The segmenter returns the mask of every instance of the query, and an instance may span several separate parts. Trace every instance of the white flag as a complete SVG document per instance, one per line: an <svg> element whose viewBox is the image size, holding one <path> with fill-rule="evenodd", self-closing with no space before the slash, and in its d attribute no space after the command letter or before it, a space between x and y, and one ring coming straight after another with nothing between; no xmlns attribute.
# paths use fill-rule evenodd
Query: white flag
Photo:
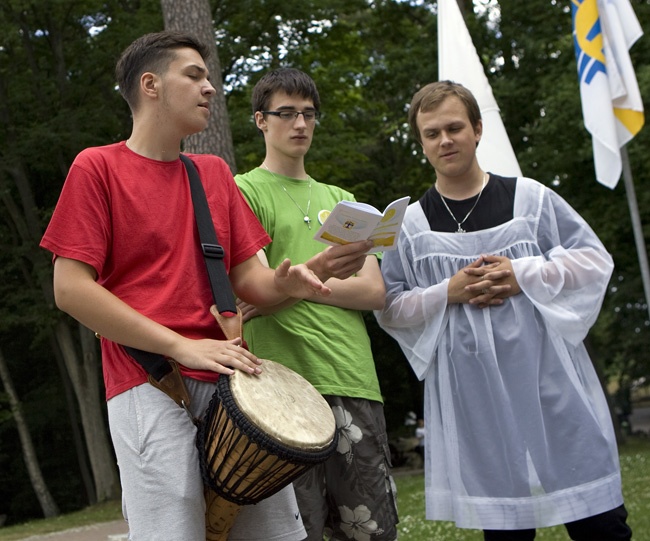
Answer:
<svg viewBox="0 0 650 541"><path fill-rule="evenodd" d="M521 176L522 173L503 124L498 107L487 78L456 0L438 0L438 40L439 62L439 80L450 80L463 85L473 93L480 107L483 125L483 134L477 149L477 158L480 165L484 170L506 176Z"/></svg>
<svg viewBox="0 0 650 541"><path fill-rule="evenodd" d="M622 168L620 149L638 133L644 124L643 105L629 53L630 47L643 33L629 0L572 0L573 33L579 78L583 115L586 129L591 133L597 181L610 188L614 188L620 179Z"/></svg>

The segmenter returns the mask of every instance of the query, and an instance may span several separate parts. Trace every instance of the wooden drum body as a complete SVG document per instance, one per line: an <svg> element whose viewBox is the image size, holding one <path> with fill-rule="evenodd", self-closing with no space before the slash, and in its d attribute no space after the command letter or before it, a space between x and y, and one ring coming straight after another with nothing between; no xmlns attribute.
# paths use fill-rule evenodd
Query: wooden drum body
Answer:
<svg viewBox="0 0 650 541"><path fill-rule="evenodd" d="M241 505L254 504L279 491L308 469L326 460L335 450L337 443L335 420L329 405L315 388L300 375L276 362L265 360L262 366L262 373L254 376L237 370L232 376L221 376L198 433L197 442L201 458L201 467L206 489L206 523L208 540L225 540Z"/></svg>

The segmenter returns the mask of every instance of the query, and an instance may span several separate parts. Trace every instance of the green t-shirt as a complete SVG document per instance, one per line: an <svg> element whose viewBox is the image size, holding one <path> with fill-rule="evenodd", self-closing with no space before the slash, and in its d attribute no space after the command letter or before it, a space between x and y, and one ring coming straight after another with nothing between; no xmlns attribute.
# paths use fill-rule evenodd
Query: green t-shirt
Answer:
<svg viewBox="0 0 650 541"><path fill-rule="evenodd" d="M273 315L256 317L244 325L244 336L252 352L258 356L280 362L303 376L322 394L353 397L382 401L369 339L361 312L303 300ZM256 168L248 173L235 176L235 180L272 240L265 249L270 267L275 268L287 257L295 264L302 263L327 247L313 238L321 223L319 216L323 210L330 211L341 200L354 200L353 195L343 189L311 180L311 190L308 182L294 179ZM310 229L303 220L309 202Z"/></svg>

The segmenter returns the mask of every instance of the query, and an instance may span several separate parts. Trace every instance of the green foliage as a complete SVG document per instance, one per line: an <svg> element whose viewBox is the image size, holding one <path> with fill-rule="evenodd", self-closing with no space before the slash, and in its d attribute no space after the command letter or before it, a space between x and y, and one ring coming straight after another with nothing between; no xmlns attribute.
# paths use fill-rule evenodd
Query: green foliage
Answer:
<svg viewBox="0 0 650 541"><path fill-rule="evenodd" d="M412 95L422 82L433 80L437 69L435 61L423 61L436 58L435 17L426 7L391 1L369 3L357 0L352 2L317 2L318 8L311 9L311 32L298 24L291 39L307 46L285 50L280 39L281 30L275 26L280 19L265 16L266 2L250 2L248 8L260 14L260 19L268 23L262 31L224 38L226 51L234 41L241 46L250 39L250 49L257 50L255 43L260 32L267 38L267 45L255 64L234 64L232 73L223 75L225 80L246 82L246 88L236 87L228 98L239 171L245 171L260 164L264 152L263 140L255 136L250 109L250 89L266 68L288 65L305 70L313 76L319 88L324 114L315 137L315 142L307 158L309 171L314 177L350 189L360 199L381 206L402 195L422 192L430 183L430 175L423 183L419 173L411 173L412 169L420 170L420 163L412 159L414 148L405 131L405 111ZM331 18L331 24L320 24L326 17ZM225 56L221 47L220 56Z"/></svg>
<svg viewBox="0 0 650 541"><path fill-rule="evenodd" d="M37 3L20 0L10 0L0 6L0 240L0 342L18 393L48 487L62 510L67 511L84 506L87 502L72 441L72 423L78 423L65 398L64 371L58 364L49 342L50 330L55 317L60 317L52 305L50 284L52 280L48 255L37 247L72 160L86 146L110 143L128 133L130 121L126 107L115 89L114 64L122 49L138 35L163 27L158 1L81 1L43 0ZM8 523L40 515L40 509L27 475L14 422L7 414L9 404L3 399L0 403L0 467L2 482L0 489L0 514L8 514Z"/></svg>
<svg viewBox="0 0 650 541"><path fill-rule="evenodd" d="M606 363L610 375L624 374L627 379L649 374L650 368L646 352L650 346L650 321L639 268L623 178L614 190L609 190L596 182L593 163L592 140L583 123L575 57L571 35L570 2L566 0L555 2L539 0L523 3L516 0L503 0L499 2L501 17L497 32L486 41L490 51L507 59L502 70L491 81L496 98L504 114L505 123L524 173L553 187L578 210L598 234L614 257L616 267L600 318L591 333L596 352ZM647 238L650 230L649 157L644 150L650 142L650 133L646 126L632 141L628 147L641 221ZM647 115L650 92L649 69L650 47L647 34L633 46L631 53ZM638 0L633 6L640 22L650 18L650 4Z"/></svg>

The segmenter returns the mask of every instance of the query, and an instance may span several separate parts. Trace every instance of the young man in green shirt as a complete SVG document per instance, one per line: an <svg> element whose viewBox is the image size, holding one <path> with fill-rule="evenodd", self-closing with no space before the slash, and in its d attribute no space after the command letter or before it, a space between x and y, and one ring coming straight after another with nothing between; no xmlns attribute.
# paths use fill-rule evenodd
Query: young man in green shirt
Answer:
<svg viewBox="0 0 650 541"><path fill-rule="evenodd" d="M394 541L397 537L397 517L394 485L392 481L382 400L368 336L361 311L383 308L385 291L376 255L367 255L363 267L355 275L343 280L331 278L325 282L332 292L328 298L311 297L301 302L288 301L271 308L258 309L242 304L245 320L244 334L250 348L256 355L283 363L303 376L322 394L331 406L337 422L339 445L333 457L293 483L309 541L322 541L324 533L335 539L360 538L359 534L381 541ZM282 68L265 74L254 89L252 102L255 121L265 140L266 156L260 167L236 177L236 181L260 221L273 240L259 256L273 269L286 258L305 263L318 276L324 276L323 264L335 265L337 260L333 255L350 247L327 247L313 238L325 215L341 200L355 200L352 194L338 187L320 183L306 173L304 159L310 147L320 108L320 98L313 80L303 72L289 68Z"/></svg>

